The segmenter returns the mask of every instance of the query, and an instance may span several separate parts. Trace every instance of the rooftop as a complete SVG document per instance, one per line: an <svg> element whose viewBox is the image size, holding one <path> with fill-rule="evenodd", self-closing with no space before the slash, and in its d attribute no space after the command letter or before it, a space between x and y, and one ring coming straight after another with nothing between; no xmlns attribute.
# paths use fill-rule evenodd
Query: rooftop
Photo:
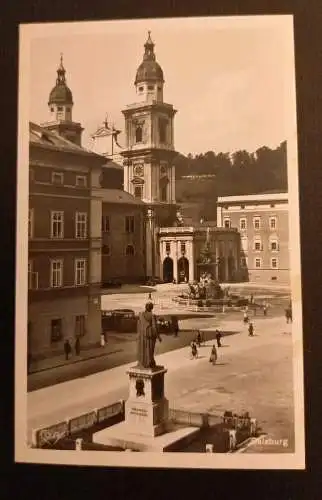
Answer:
<svg viewBox="0 0 322 500"><path fill-rule="evenodd" d="M136 198L132 195L131 194L121 190L117 189L102 189L102 201L108 203L119 203L126 204L139 205L143 206L146 204L141 200Z"/></svg>
<svg viewBox="0 0 322 500"><path fill-rule="evenodd" d="M32 122L29 122L29 143L32 144L63 151L84 154L93 156L97 158L101 156L95 153L80 146L64 138L54 131L50 131L45 128L38 125Z"/></svg>
<svg viewBox="0 0 322 500"><path fill-rule="evenodd" d="M241 202L247 203L247 202L251 203L255 203L272 201L288 201L288 192L272 192L270 193L264 193L244 195L218 197L217 204L230 203L243 203Z"/></svg>

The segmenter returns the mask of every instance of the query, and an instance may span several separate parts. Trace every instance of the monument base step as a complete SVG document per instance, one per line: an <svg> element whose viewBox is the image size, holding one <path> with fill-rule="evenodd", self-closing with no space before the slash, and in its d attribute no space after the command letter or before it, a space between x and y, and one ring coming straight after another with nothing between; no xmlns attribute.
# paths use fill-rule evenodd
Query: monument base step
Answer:
<svg viewBox="0 0 322 500"><path fill-rule="evenodd" d="M135 451L156 452L177 451L181 450L184 446L188 445L196 436L200 432L199 428L193 427L181 427L173 425L169 426L167 430L164 434L154 437L144 436L134 433L129 427L127 423L124 421L120 423L93 434L93 442L100 444L120 447L124 449L129 449Z"/></svg>

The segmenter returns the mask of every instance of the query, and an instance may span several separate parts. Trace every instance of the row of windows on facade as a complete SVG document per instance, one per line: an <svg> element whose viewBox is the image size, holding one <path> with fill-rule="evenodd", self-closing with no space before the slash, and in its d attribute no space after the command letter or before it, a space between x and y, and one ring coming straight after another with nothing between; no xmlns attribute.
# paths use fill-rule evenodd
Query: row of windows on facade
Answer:
<svg viewBox="0 0 322 500"><path fill-rule="evenodd" d="M167 129L168 122L165 118L160 118L158 123L159 133L159 139L160 143L166 143ZM142 125L138 125L135 129L135 142L140 144L143 140L143 127Z"/></svg>
<svg viewBox="0 0 322 500"><path fill-rule="evenodd" d="M134 186L134 191L133 193L135 198L139 199L143 199L144 197L144 185L142 184L138 184ZM160 186L160 201L162 202L166 202L168 199L168 191L167 186Z"/></svg>
<svg viewBox="0 0 322 500"><path fill-rule="evenodd" d="M254 260L254 268L257 269L262 269L263 267L263 261L261 258L257 257ZM278 269L278 259L274 257L270 259L270 268L273 269ZM242 257L240 263L241 267L243 268L247 268L248 266L248 261L247 257Z"/></svg>
<svg viewBox="0 0 322 500"><path fill-rule="evenodd" d="M50 262L50 278L49 287L54 288L63 287L63 277L64 259L52 259ZM87 258L79 258L74 260L74 286L83 286L87 284ZM38 272L33 272L33 262L31 259L28 263L28 289L38 289Z"/></svg>
<svg viewBox="0 0 322 500"><path fill-rule="evenodd" d="M134 233L135 231L135 217L133 216L126 216L125 219L125 231L128 233ZM102 219L101 229L103 233L107 233L110 232L110 217L107 215L103 215L101 221Z"/></svg>
<svg viewBox="0 0 322 500"><path fill-rule="evenodd" d="M64 173L62 172L52 172L51 179L52 184L57 185L65 185ZM87 177L84 175L76 175L75 178L75 186L80 188L84 188L87 187ZM36 180L34 170L31 168L29 171L29 175L31 180L34 181Z"/></svg>
<svg viewBox="0 0 322 500"><path fill-rule="evenodd" d="M253 218L253 228L256 230L260 230L262 226L262 222L261 217L257 216ZM273 216L269 217L269 226L270 230L276 230L277 228L277 218L276 216ZM247 218L240 218L239 223L239 229L242 231L247 230ZM224 227L227 228L231 228L231 219L228 217L224 217Z"/></svg>
<svg viewBox="0 0 322 500"><path fill-rule="evenodd" d="M51 211L51 217L50 224L51 228L50 232L51 238L57 238L59 239L64 238L64 211ZM88 232L88 214L85 212L76 212L75 217L75 239L86 239ZM28 234L29 238L33 238L34 234L34 209L29 209L28 222ZM135 226L134 223L134 216L125 216L125 231L128 233L134 233ZM109 216L102 216L102 232L110 232L110 221Z"/></svg>
<svg viewBox="0 0 322 500"><path fill-rule="evenodd" d="M55 318L51 319L50 326L50 339L51 343L59 342L63 339L64 335L63 321L62 318ZM83 337L86 333L86 315L76 315L74 322L74 333L75 337ZM32 327L31 323L29 322L28 326L30 330Z"/></svg>
<svg viewBox="0 0 322 500"><path fill-rule="evenodd" d="M135 254L135 249L134 245L130 244L127 244L125 248L125 255L128 256L134 256ZM112 254L111 249L109 245L103 245L102 248L102 256L104 257L113 255ZM119 250L117 253L119 254Z"/></svg>
<svg viewBox="0 0 322 500"><path fill-rule="evenodd" d="M253 243L252 247L254 251L262 251L264 250L264 246L260 237L256 237L253 241ZM269 250L273 252L275 252L279 251L279 244L278 239L274 238L270 238L269 241ZM248 238L246 237L242 237L241 240L241 247L243 251L247 251L248 249Z"/></svg>

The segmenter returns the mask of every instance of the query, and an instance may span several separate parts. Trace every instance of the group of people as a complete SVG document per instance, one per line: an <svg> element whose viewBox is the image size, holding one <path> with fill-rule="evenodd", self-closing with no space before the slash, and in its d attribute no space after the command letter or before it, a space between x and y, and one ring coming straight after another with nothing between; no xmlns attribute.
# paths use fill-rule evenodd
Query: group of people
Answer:
<svg viewBox="0 0 322 500"><path fill-rule="evenodd" d="M204 339L202 339L202 336L200 331L199 330L194 341L192 341L190 345L191 353L191 359L197 359L198 357L198 346L200 349L201 345L201 344ZM213 365L215 364L218 358L217 349L215 343L212 347L210 355L209 360ZM217 329L215 333L216 340L218 348L222 346L221 341L222 336L221 332Z"/></svg>

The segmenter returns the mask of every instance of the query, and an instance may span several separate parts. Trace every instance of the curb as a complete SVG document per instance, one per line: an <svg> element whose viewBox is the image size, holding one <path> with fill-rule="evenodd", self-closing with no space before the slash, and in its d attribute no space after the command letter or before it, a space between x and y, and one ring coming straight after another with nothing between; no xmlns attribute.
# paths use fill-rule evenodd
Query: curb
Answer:
<svg viewBox="0 0 322 500"><path fill-rule="evenodd" d="M54 369L72 365L94 359L101 358L105 356L107 356L111 354L115 354L121 352L123 352L123 349L118 349L118 350L106 352L101 354L89 356L89 357L78 359L65 363L64 362L56 365L44 368L42 368L38 370L31 371L28 375L29 376L46 371L52 370Z"/></svg>

